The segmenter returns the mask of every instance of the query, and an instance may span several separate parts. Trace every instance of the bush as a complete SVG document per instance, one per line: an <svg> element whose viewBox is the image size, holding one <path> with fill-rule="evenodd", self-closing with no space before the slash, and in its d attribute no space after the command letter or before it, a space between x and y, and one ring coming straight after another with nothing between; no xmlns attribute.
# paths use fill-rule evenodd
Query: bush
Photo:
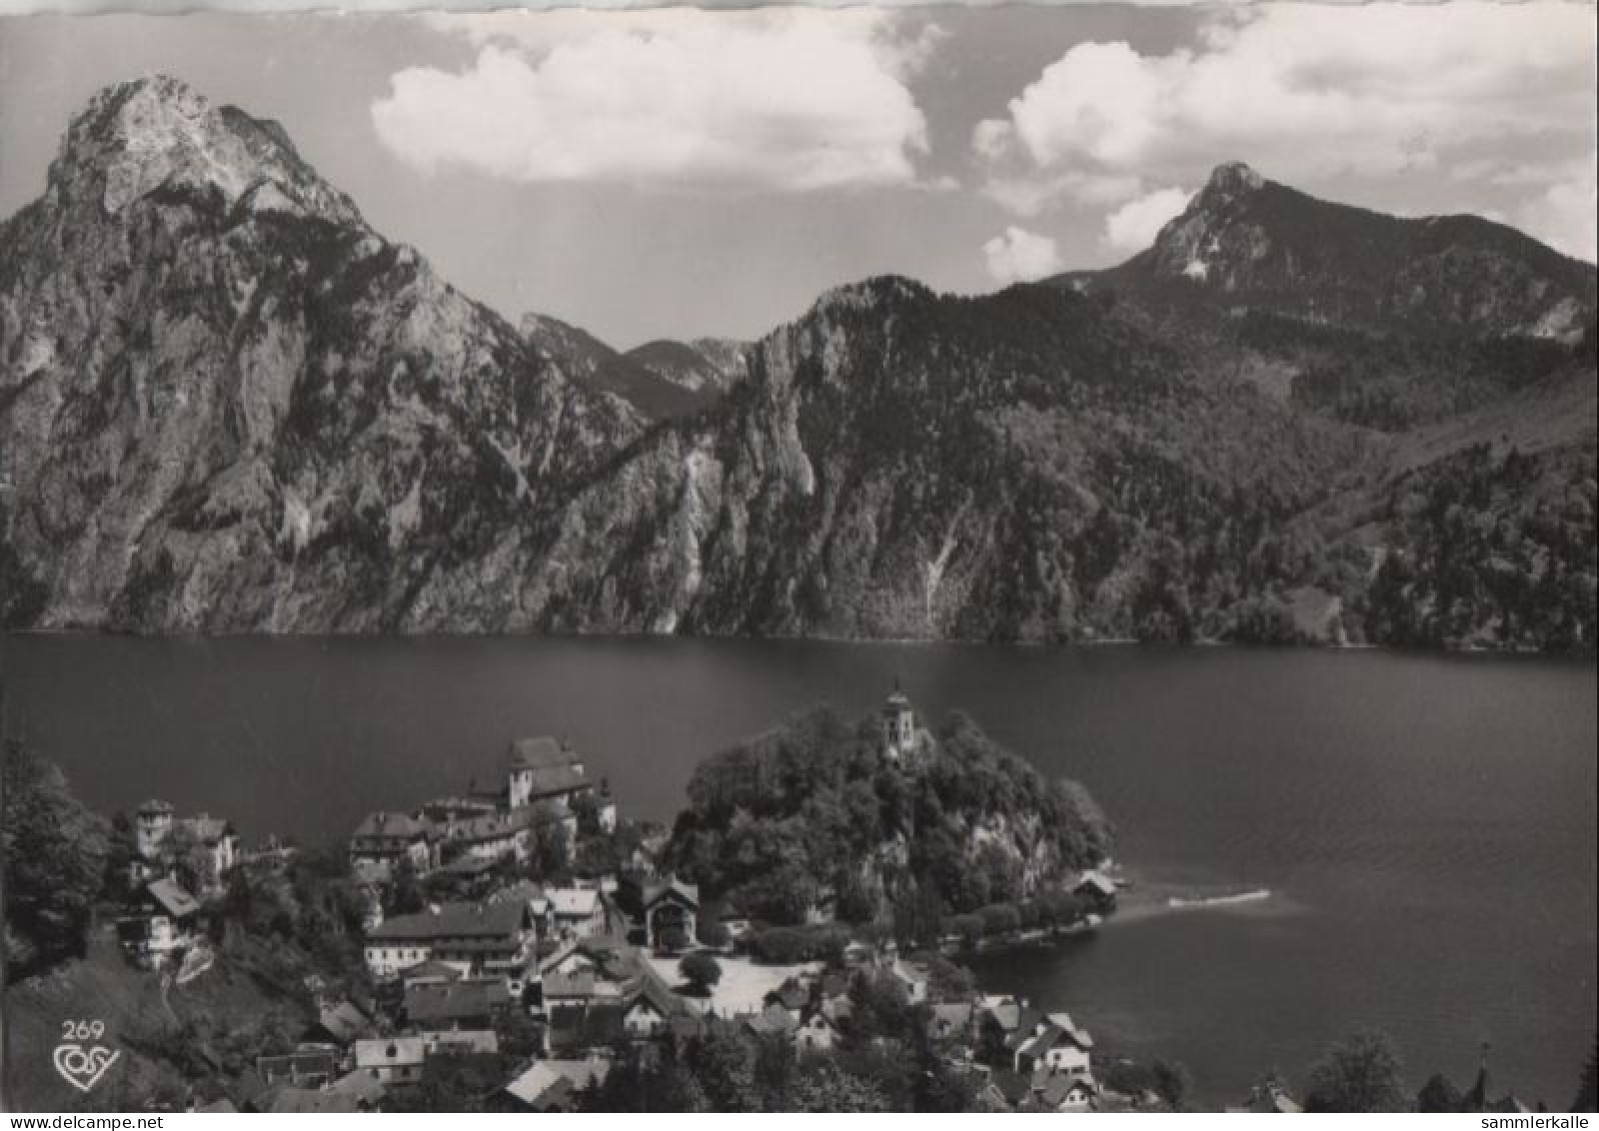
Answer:
<svg viewBox="0 0 1599 1131"><path fill-rule="evenodd" d="M977 913L983 922L985 934L990 937L1000 938L1015 932L1021 927L1021 917L1016 905L1001 903L984 907Z"/></svg>
<svg viewBox="0 0 1599 1131"><path fill-rule="evenodd" d="M715 949L723 949L732 942L731 932L718 916L703 913L699 918L697 924L698 941L703 945Z"/></svg>
<svg viewBox="0 0 1599 1131"><path fill-rule="evenodd" d="M835 964L842 960L843 951L849 941L849 931L841 926L826 924L806 927L772 927L755 936L751 944L752 952L759 961L781 965L790 965L807 961L820 960Z"/></svg>

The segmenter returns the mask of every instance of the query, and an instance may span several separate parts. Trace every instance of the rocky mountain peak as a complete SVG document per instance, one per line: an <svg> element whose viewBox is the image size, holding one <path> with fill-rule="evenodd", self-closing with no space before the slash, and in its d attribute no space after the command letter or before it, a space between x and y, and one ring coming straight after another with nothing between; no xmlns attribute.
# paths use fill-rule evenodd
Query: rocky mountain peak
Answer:
<svg viewBox="0 0 1599 1131"><path fill-rule="evenodd" d="M327 184L300 157L279 125L258 120L231 106L219 107L180 79L159 74L114 85L101 90L72 121L50 175L51 193L63 201L94 198L106 214L117 215L163 187L201 198L218 198L226 209L245 202L252 211L314 216L336 224L361 225L360 214L350 199Z"/></svg>
<svg viewBox="0 0 1599 1131"><path fill-rule="evenodd" d="M1221 164L1214 168L1199 198L1211 200L1232 200L1246 196L1263 188L1267 182L1259 173L1243 162L1234 161Z"/></svg>

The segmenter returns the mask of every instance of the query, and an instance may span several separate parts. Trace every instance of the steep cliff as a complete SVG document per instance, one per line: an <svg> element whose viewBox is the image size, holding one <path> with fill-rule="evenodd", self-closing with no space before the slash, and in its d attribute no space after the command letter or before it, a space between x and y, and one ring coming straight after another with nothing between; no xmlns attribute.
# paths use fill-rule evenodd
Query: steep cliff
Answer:
<svg viewBox="0 0 1599 1131"><path fill-rule="evenodd" d="M973 299L938 296L909 280L885 278L831 292L803 317L752 348L749 379L709 418L651 434L623 462L576 497L550 543L551 567L534 579L550 628L922 637L1066 639L1159 634L1163 598L1146 591L1169 555L1210 554L1217 586L1236 585L1265 529L1315 498L1361 452L1361 438L1299 418L1243 384L1215 390L1193 379L1180 356L1089 298L1039 286ZM1173 620L1170 636L1199 630Z"/></svg>
<svg viewBox="0 0 1599 1131"><path fill-rule="evenodd" d="M317 177L276 126L211 103L175 80L155 78L106 89L73 121L42 197L0 228L0 417L8 489L0 498L8 620L41 626L95 625L149 630L498 628L515 619L506 582L523 569L522 522L641 430L638 415L613 398L589 394L529 348L511 326L440 279L414 250L388 242L366 225L352 201Z"/></svg>

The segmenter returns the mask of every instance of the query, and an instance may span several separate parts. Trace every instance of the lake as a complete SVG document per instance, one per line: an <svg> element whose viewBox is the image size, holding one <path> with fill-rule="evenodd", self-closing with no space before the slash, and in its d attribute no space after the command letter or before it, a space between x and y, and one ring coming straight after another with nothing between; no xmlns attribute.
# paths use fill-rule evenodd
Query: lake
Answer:
<svg viewBox="0 0 1599 1131"><path fill-rule="evenodd" d="M14 635L0 643L8 728L66 767L79 794L100 810L130 809L149 795L232 818L248 841L272 832L336 843L367 810L408 808L430 796L490 782L506 741L521 734L563 734L585 753L592 774L607 774L624 813L669 820L698 759L822 699L854 714L874 709L897 677L927 716L959 708L1043 770L1083 780L1120 826L1119 858L1138 879L1141 902L1267 889L1264 901L1124 917L1089 939L978 962L983 984L1073 1012L1105 1049L1184 1060L1211 1102L1234 1099L1272 1065L1297 1079L1328 1041L1363 1025L1384 1028L1402 1044L1414 1088L1437 1069L1468 1085L1486 1040L1497 1082L1563 1110L1572 1097L1596 1027L1596 715L1593 662L1386 653L1111 647L1075 649L675 640L132 638Z"/></svg>

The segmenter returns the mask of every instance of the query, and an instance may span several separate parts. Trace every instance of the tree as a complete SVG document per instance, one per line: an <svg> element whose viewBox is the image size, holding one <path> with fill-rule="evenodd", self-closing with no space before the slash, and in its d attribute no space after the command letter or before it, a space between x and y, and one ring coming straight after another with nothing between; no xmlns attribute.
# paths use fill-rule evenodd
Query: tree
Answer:
<svg viewBox="0 0 1599 1131"><path fill-rule="evenodd" d="M119 903L126 899L131 893L132 864L137 856L137 838L132 822L125 811L117 811L110 823L108 837L108 849L105 865L105 877L101 894L102 898Z"/></svg>
<svg viewBox="0 0 1599 1131"><path fill-rule="evenodd" d="M1175 1113L1185 1110L1186 1100L1192 1088L1192 1077L1186 1066L1180 1062L1172 1062L1157 1059L1152 1066L1151 1090Z"/></svg>
<svg viewBox="0 0 1599 1131"><path fill-rule="evenodd" d="M563 820L549 819L538 825L534 831L530 863L530 870L535 878L554 879L564 877L570 872L572 856L571 841L566 824Z"/></svg>
<svg viewBox="0 0 1599 1131"><path fill-rule="evenodd" d="M1596 1036L1594 1046L1590 1053L1580 1080L1579 1090L1571 1110L1575 1112L1591 1112L1599 1108L1599 1036Z"/></svg>
<svg viewBox="0 0 1599 1131"><path fill-rule="evenodd" d="M0 854L4 860L6 966L9 979L83 953L94 901L103 884L109 844L106 822L76 800L62 771L16 741L6 743L3 773L3 818L0 822Z"/></svg>
<svg viewBox="0 0 1599 1131"><path fill-rule="evenodd" d="M389 917L420 912L427 905L415 864L410 855L402 857L393 872L392 882L388 889L384 915Z"/></svg>
<svg viewBox="0 0 1599 1131"><path fill-rule="evenodd" d="M1416 1097L1416 1111L1424 1113L1449 1113L1461 1111L1464 1097L1455 1084L1442 1074L1434 1074L1424 1085Z"/></svg>
<svg viewBox="0 0 1599 1131"><path fill-rule="evenodd" d="M809 941L802 931L789 927L774 927L759 934L753 941L752 948L756 956L763 961L779 965L790 965L804 961L809 958L811 949Z"/></svg>
<svg viewBox="0 0 1599 1131"><path fill-rule="evenodd" d="M1402 1060L1391 1039L1381 1032L1367 1031L1355 1034L1332 1046L1312 1068L1306 1106L1312 1112L1366 1113L1400 1112L1407 1110L1407 1097L1403 1082Z"/></svg>
<svg viewBox="0 0 1599 1131"><path fill-rule="evenodd" d="M716 959L702 952L696 952L685 956L679 963L679 972L692 988L693 992L699 996L707 996L713 986L721 979L722 969Z"/></svg>
<svg viewBox="0 0 1599 1131"><path fill-rule="evenodd" d="M809 1113L832 1112L886 1112L892 1110L887 1097L874 1083L846 1073L831 1063L822 1063L818 1068L803 1075L792 1084L787 1097L786 1110Z"/></svg>
<svg viewBox="0 0 1599 1131"><path fill-rule="evenodd" d="M715 910L706 909L697 917L696 928L698 940L702 945L715 949L723 949L732 942L732 933Z"/></svg>
<svg viewBox="0 0 1599 1131"><path fill-rule="evenodd" d="M486 1101L503 1085L503 1076L496 1058L467 1054L446 1054L429 1055L423 1069L421 1082L413 1095L399 1110L431 1112L483 1112Z"/></svg>
<svg viewBox="0 0 1599 1131"><path fill-rule="evenodd" d="M210 887L213 875L213 861L209 850L186 824L175 823L160 842L160 857L170 868L178 883L191 893L198 895Z"/></svg>

